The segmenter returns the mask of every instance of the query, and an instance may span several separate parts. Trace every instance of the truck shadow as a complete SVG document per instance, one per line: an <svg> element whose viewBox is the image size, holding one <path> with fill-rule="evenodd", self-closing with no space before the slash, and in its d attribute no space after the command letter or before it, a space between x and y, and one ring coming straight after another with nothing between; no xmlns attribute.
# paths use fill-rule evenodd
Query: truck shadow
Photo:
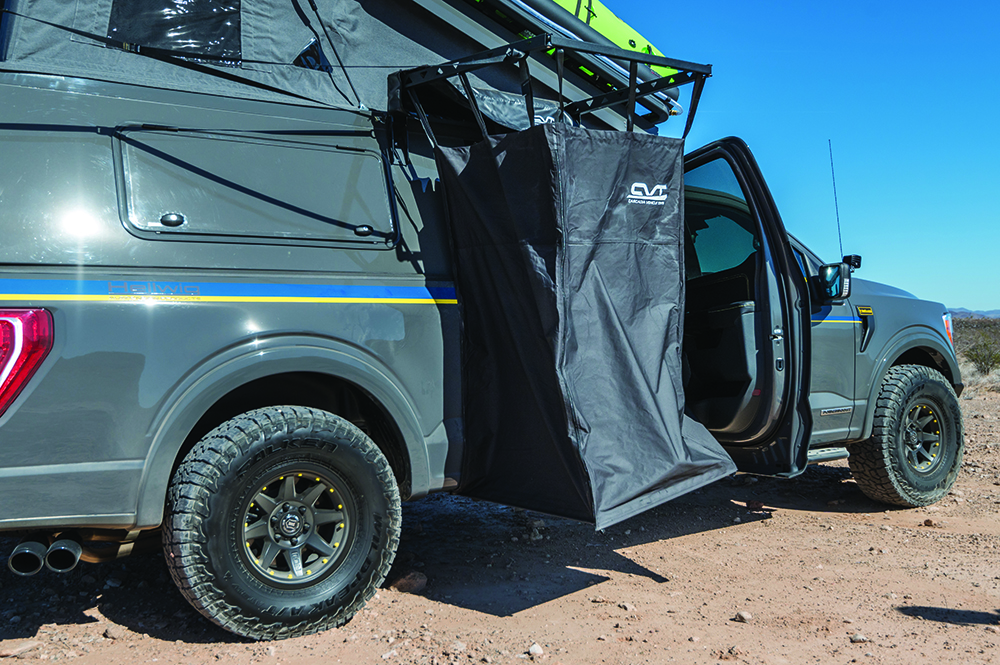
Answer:
<svg viewBox="0 0 1000 665"><path fill-rule="evenodd" d="M924 620L955 625L972 626L979 625L994 626L1000 623L1000 609L993 612L988 612L929 606L905 606L895 608L898 612L907 616Z"/></svg>
<svg viewBox="0 0 1000 665"><path fill-rule="evenodd" d="M644 577L658 584L670 581L669 561L662 568L642 566L627 555L627 548L656 541L676 539L691 534L769 520L775 511L790 510L822 512L883 513L888 507L864 497L845 467L814 466L798 477L790 480L737 475L713 484L598 533L592 525L450 495L435 495L404 506L404 526L399 551L386 586L416 571L427 576L427 587L422 593L433 600L497 616L508 616L599 584L614 573ZM595 587L592 600L604 603Z"/></svg>
<svg viewBox="0 0 1000 665"><path fill-rule="evenodd" d="M427 575L428 585L422 593L433 600L497 616L507 616L592 587L592 601L603 602L598 585L614 574L634 575L662 584L670 581L670 564L644 566L628 556L628 547L719 529L770 519L775 511L796 510L862 513L884 512L887 507L864 498L843 467L812 467L796 479L786 480L738 475L718 482L599 533L591 525L449 495L435 495L404 505L404 521L399 551L385 586L414 571ZM6 570L6 557L17 543L14 537L0 537L0 598L7 600L0 612L0 639L29 638L59 631L65 625L85 626L86 639L128 639L139 635L161 640L194 643L243 643L240 639L218 628L191 608L175 587L158 552L101 564L82 564L69 573L57 575L46 570L32 577L17 577Z"/></svg>
<svg viewBox="0 0 1000 665"><path fill-rule="evenodd" d="M65 625L84 626L83 635L74 638L83 646L104 640L127 640L146 635L161 640L194 643L243 643L242 639L220 629L196 612L182 596L169 576L161 553L150 553L101 564L81 564L68 573L58 574L45 570L31 577L18 577L7 571L6 556L15 546L17 538L1 537L3 573L0 595L6 602L0 616L0 639L14 639L57 636Z"/></svg>

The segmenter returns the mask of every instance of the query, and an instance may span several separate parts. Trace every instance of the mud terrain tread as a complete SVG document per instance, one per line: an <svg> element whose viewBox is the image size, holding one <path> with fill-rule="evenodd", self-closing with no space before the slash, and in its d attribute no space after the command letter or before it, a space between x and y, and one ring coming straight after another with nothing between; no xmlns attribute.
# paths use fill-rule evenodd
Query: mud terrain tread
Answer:
<svg viewBox="0 0 1000 665"><path fill-rule="evenodd" d="M168 491L168 516L164 523L163 538L165 556L171 576L186 599L202 614L227 631L256 640L285 639L314 633L344 624L370 600L388 573L398 546L401 517L400 499L394 476L385 457L373 442L353 425L335 415L309 408L282 406L253 410L216 428L192 449L176 471ZM208 514L207 497L218 490L219 483L236 460L248 453L254 443L278 433L326 430L361 453L374 470L385 493L388 504L389 541L368 584L336 612L312 621L289 625L279 622L266 623L257 617L244 614L240 608L228 603L214 582L215 577L204 563L209 559L205 551L207 537L203 527Z"/></svg>
<svg viewBox="0 0 1000 665"><path fill-rule="evenodd" d="M935 383L945 387L954 403L954 408L958 411L958 402L952 386L939 371L920 365L899 365L890 368L884 379L876 401L873 428L871 437L850 447L849 467L857 483L864 494L875 500L894 505L913 507L930 505L943 497L951 486L951 482L932 491L922 491L912 486L893 464L895 439L908 395L921 384ZM963 440L960 410L955 434L957 441L956 457L951 466L955 470L960 469L963 455Z"/></svg>

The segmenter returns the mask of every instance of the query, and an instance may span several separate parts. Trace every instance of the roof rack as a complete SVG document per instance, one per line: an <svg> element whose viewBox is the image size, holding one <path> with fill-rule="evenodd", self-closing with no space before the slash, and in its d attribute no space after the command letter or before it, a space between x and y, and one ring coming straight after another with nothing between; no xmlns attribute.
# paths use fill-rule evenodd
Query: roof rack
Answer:
<svg viewBox="0 0 1000 665"><path fill-rule="evenodd" d="M454 77L459 78L479 129L484 138L488 135L485 122L469 82L468 73L484 67L506 63L519 66L522 93L530 126L535 125L535 107L528 61L530 55L551 52L556 61L559 112L579 123L582 116L608 107L625 103L626 131L633 131L636 118L636 101L690 83L694 85L684 131L685 137L691 128L705 82L711 75L711 65L704 65L546 34L536 36L445 63L399 71L389 76L389 109L392 114L405 113L408 105L416 112L432 146L437 145L428 117L419 99L418 90L421 86ZM628 64L629 80L626 86L609 86L610 90L585 99L567 102L563 94L566 57L577 58L582 54L601 56ZM639 64L667 67L675 73L639 82ZM659 97L673 107L677 104L668 97Z"/></svg>

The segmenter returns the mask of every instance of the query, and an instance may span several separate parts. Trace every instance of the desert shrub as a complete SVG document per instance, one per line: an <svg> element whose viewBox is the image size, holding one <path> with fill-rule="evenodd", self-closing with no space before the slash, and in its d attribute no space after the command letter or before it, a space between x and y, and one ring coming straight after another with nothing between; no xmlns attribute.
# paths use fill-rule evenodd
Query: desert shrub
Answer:
<svg viewBox="0 0 1000 665"><path fill-rule="evenodd" d="M979 373L985 377L989 375L993 370L1000 366L1000 342L993 338L985 335L980 335L976 341L964 350L964 355L973 365Z"/></svg>
<svg viewBox="0 0 1000 665"><path fill-rule="evenodd" d="M953 321L953 332L956 351L961 354L965 354L968 349L981 341L992 342L1000 348L1000 319L990 318L960 318L956 317Z"/></svg>

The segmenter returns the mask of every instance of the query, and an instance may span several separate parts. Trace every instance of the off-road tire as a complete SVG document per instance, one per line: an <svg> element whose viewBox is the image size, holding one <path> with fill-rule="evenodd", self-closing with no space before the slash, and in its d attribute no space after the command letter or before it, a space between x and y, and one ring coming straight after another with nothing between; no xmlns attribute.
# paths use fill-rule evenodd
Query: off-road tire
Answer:
<svg viewBox="0 0 1000 665"><path fill-rule="evenodd" d="M199 612L228 631L257 640L283 639L308 634L344 624L371 598L389 571L398 543L401 519L400 500L396 482L385 457L370 438L349 422L323 411L293 405L256 409L232 419L210 432L188 453L176 471L169 488L163 539L168 570L182 593ZM290 548L263 565L251 549L250 528L261 512L272 526L280 521L283 496L293 496L292 507L305 508L299 528L310 527L319 535L320 513L326 514L330 534L324 541L336 555L320 563L321 555L301 544L294 575ZM281 490L272 506L273 515L262 509L269 479L279 479ZM270 548L293 540L272 528ZM299 514L293 509L287 521L294 527ZM305 553L314 563L306 576ZM331 517L340 505L343 517ZM296 494L300 486L312 491ZM313 534L307 530L300 540Z"/></svg>
<svg viewBox="0 0 1000 665"><path fill-rule="evenodd" d="M850 447L849 467L858 485L868 497L886 503L909 507L925 506L934 503L946 495L954 483L960 470L964 448L964 431L958 398L949 382L937 371L921 365L900 365L890 368L882 383L876 403L871 438ZM906 432L927 419L926 434L930 441L930 450L916 450L921 431ZM935 427L939 445L934 447Z"/></svg>

